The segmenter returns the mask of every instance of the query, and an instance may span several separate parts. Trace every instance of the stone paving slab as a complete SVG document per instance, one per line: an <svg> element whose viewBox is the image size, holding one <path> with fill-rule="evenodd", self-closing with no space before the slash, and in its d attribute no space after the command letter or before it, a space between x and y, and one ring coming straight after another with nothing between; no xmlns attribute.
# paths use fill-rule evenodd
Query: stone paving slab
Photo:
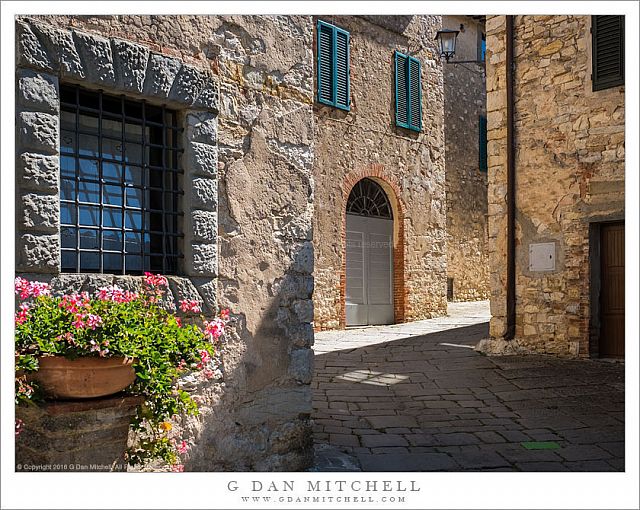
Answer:
<svg viewBox="0 0 640 510"><path fill-rule="evenodd" d="M317 452L314 470L323 471L596 471L624 471L624 364L587 360L572 360L541 356L486 357L469 348L488 336L489 302L450 303L450 316L415 323L316 333L315 377L312 382L314 410L314 437ZM554 441L559 448L546 450L526 450L521 443L526 441Z"/></svg>

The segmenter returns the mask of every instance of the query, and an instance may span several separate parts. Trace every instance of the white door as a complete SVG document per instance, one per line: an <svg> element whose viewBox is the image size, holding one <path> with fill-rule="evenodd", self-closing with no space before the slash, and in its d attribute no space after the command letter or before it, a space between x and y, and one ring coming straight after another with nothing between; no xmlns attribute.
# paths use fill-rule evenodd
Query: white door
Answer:
<svg viewBox="0 0 640 510"><path fill-rule="evenodd" d="M393 222L391 208L382 188L372 180L366 179L356 184L348 200L346 230L346 326L389 324L394 323L393 298Z"/></svg>

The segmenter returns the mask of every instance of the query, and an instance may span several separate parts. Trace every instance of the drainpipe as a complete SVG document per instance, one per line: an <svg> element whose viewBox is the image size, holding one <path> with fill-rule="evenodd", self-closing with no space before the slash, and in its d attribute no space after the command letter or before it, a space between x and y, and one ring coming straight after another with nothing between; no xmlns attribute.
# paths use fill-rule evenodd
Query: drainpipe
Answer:
<svg viewBox="0 0 640 510"><path fill-rule="evenodd" d="M515 335L516 311L516 260L515 253L516 249L515 240L515 158L514 135L515 128L514 123L514 69L515 63L513 58L514 36L514 16L506 15L506 81L507 151L507 255L506 323L505 340L512 340Z"/></svg>

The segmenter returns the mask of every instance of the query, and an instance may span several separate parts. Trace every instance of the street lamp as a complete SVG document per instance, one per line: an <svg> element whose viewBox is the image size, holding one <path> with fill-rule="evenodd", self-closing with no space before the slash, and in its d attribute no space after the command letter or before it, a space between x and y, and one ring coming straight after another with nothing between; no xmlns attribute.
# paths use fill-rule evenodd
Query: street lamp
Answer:
<svg viewBox="0 0 640 510"><path fill-rule="evenodd" d="M444 57L447 63L455 54L456 42L459 30L443 29L437 32L435 38L438 42L440 53L440 58Z"/></svg>
<svg viewBox="0 0 640 510"><path fill-rule="evenodd" d="M483 64L482 60L449 61L455 56L457 37L460 32L459 30L443 29L437 32L434 39L438 42L440 57L444 57L447 63L456 64L472 63L477 64ZM464 28L462 24L460 28Z"/></svg>

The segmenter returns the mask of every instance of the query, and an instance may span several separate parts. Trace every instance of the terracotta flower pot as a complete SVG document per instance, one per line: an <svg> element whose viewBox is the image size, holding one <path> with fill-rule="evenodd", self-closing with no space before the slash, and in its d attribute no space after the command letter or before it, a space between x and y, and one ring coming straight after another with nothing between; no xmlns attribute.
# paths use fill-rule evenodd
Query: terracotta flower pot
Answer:
<svg viewBox="0 0 640 510"><path fill-rule="evenodd" d="M132 364L133 358L117 357L103 358L83 357L72 360L59 356L39 357L39 370L30 374L31 378L39 383L46 394L55 398L82 399L100 397L111 395L123 390L134 381L136 376Z"/></svg>

